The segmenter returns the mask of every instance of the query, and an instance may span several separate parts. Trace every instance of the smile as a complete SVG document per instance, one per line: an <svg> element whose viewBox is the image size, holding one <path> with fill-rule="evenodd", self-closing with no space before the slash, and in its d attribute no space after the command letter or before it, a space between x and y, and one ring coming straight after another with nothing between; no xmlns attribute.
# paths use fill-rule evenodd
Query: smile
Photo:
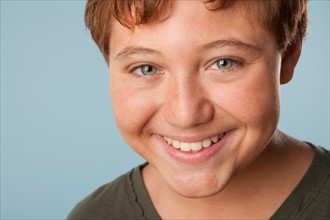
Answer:
<svg viewBox="0 0 330 220"><path fill-rule="evenodd" d="M184 142L176 140L170 138L165 136L163 137L166 142L171 146L175 148L184 152L196 152L202 150L203 148L207 148L214 144L218 142L224 137L225 133L224 133L219 134L219 135L196 142Z"/></svg>

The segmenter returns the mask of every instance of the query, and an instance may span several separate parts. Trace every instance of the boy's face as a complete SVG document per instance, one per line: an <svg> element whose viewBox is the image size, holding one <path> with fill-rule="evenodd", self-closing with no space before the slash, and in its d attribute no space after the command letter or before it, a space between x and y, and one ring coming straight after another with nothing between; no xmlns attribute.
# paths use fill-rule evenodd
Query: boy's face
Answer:
<svg viewBox="0 0 330 220"><path fill-rule="evenodd" d="M252 15L246 12L244 7L237 4L225 10L209 11L202 2L181 1L176 3L171 16L165 21L152 25L143 25L136 27L133 32L115 22L113 26L110 44L110 87L114 113L119 128L126 142L155 168L170 188L181 195L192 197L203 197L213 195L221 191L234 175L248 166L268 144L273 135L277 125L279 114L279 85L281 54L277 49L274 37L260 25Z"/></svg>

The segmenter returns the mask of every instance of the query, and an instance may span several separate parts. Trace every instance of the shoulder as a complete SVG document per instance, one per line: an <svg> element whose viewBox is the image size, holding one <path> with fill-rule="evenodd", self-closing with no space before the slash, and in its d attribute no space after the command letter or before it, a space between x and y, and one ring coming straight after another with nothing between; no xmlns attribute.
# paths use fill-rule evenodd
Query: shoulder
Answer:
<svg viewBox="0 0 330 220"><path fill-rule="evenodd" d="M291 194L273 216L272 219L329 219L330 217L330 160L330 154L329 150L309 144L315 151L315 155L313 160L310 166L305 174L297 186Z"/></svg>
<svg viewBox="0 0 330 220"><path fill-rule="evenodd" d="M304 179L302 180L302 184L311 185L304 193L301 202L301 213L300 219L307 219L311 218L318 219L330 219L330 151L320 147L315 147L316 153L314 160L312 164L306 174Z"/></svg>
<svg viewBox="0 0 330 220"><path fill-rule="evenodd" d="M132 174L135 171L133 170L119 177L115 180L110 183L104 185L100 187L76 205L69 215L67 219L133 219L137 218L132 207L131 198L129 190L129 186L131 181L130 179Z"/></svg>

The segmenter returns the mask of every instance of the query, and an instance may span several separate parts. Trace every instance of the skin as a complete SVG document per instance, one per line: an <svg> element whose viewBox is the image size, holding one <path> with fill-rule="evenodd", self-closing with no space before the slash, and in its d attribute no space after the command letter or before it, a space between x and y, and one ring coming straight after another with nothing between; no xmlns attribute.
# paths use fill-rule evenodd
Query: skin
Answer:
<svg viewBox="0 0 330 220"><path fill-rule="evenodd" d="M224 10L216 11L208 11L202 2L191 2L181 1L176 3L169 18L159 23L138 26L132 31L114 21L110 43L110 89L114 113L119 130L130 147L146 159L149 163L142 171L147 190L155 207L162 218L244 218L248 217L269 218L303 176L313 157L313 152L306 145L283 134L276 130L279 117L279 84L290 81L301 51L301 39L291 46L284 53L278 49L273 35L269 32L239 4ZM185 163L170 156L164 148L163 135L184 142L197 142L230 130L230 134L221 148L209 157L193 163ZM144 75L140 65L149 65L151 75ZM229 65L219 66L217 62L221 59ZM265 195L273 195L266 201ZM263 205L263 210L255 209Z"/></svg>

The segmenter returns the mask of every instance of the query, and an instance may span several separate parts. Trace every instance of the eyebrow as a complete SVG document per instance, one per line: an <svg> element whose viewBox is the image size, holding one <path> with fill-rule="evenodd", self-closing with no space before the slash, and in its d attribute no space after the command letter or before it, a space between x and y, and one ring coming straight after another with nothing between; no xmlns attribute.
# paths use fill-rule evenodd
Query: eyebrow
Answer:
<svg viewBox="0 0 330 220"><path fill-rule="evenodd" d="M201 46L200 51L204 51L212 49L220 49L228 46L233 47L235 47L240 50L246 51L251 50L259 52L261 49L254 45L245 43L241 41L235 40L218 40ZM160 55L160 52L157 51L152 49L143 47L135 46L128 46L123 49L115 56L115 60L118 60L126 58L130 56L137 55Z"/></svg>
<svg viewBox="0 0 330 220"><path fill-rule="evenodd" d="M212 42L202 46L201 49L201 51L203 51L211 49L220 49L228 46L232 47L236 47L237 49L245 51L252 50L258 52L262 51L260 50L262 49L254 45L242 42L243 41L233 40L218 40L213 42Z"/></svg>
<svg viewBox="0 0 330 220"><path fill-rule="evenodd" d="M131 46L127 46L129 47L126 47L118 53L115 57L116 60L122 59L133 55L159 55L161 54L157 51L152 49L141 47Z"/></svg>

